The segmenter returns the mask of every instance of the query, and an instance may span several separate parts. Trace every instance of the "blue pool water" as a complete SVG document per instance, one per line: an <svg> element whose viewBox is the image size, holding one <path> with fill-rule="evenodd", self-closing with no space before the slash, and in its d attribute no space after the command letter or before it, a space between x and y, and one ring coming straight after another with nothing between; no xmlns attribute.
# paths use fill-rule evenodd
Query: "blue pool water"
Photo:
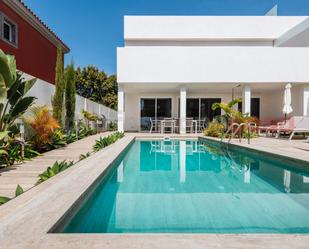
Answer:
<svg viewBox="0 0 309 249"><path fill-rule="evenodd" d="M241 233L309 233L309 174L303 170L296 170L294 165L287 160L277 159L267 155L254 153L233 147L227 149L218 144L212 142L190 141L141 141L137 140L130 147L115 163L106 177L102 178L90 196L83 202L70 219L66 219L66 223L62 225L60 232L71 233Z"/></svg>

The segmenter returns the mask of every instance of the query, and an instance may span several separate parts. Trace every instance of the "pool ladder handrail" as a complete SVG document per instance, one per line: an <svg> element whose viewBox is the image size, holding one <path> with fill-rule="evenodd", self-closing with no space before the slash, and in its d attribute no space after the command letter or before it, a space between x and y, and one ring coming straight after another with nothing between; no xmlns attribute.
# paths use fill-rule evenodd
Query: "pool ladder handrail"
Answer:
<svg viewBox="0 0 309 249"><path fill-rule="evenodd" d="M251 128L256 127L256 123L252 122L248 122L239 124L234 122L234 123L231 124L228 129L225 133L221 138L221 143L225 137L231 132L231 135L228 141L228 145L232 139L232 137L233 139L235 135L238 131L239 142L241 142L241 137L242 139L241 133L241 129L242 127L246 127L248 131L248 144L250 144L250 140ZM232 129L235 127L237 127L235 131L233 133Z"/></svg>

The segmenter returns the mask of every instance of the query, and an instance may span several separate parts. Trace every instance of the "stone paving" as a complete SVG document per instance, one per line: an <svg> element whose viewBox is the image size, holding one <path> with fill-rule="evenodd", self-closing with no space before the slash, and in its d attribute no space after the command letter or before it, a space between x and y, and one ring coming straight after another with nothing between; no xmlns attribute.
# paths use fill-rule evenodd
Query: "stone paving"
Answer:
<svg viewBox="0 0 309 249"><path fill-rule="evenodd" d="M92 151L92 147L97 139L111 134L111 132L105 132L90 136L70 144L65 147L53 150L45 153L29 161L16 165L11 166L0 170L0 196L15 197L15 190L18 184L26 191L34 186L38 179L38 174L42 173L47 167L52 165L56 161L61 161L65 160L70 161L78 161L81 154L85 154L90 151Z"/></svg>
<svg viewBox="0 0 309 249"><path fill-rule="evenodd" d="M288 157L306 161L309 161L309 144L306 140L302 139L297 139L289 141L288 139L278 139L270 137L261 137L252 139L251 140L249 145L246 139L242 139L240 143L238 139L233 139L230 143L244 147L253 149L266 152L271 153L282 155ZM227 143L229 139L222 140ZM214 138L210 138L208 139L221 140Z"/></svg>

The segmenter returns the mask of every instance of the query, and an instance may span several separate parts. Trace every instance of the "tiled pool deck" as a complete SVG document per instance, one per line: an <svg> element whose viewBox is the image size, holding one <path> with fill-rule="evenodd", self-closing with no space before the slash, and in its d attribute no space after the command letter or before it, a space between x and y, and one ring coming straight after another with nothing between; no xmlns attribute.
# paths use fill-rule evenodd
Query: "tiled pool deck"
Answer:
<svg viewBox="0 0 309 249"><path fill-rule="evenodd" d="M163 234L49 234L48 231L97 178L113 161L122 150L136 137L153 138L158 135L138 134L129 133L121 140L86 159L60 174L28 191L19 197L0 207L0 249L15 248L77 248L148 248L185 248L213 248L272 248L276 249L295 248L309 248L309 235L257 234ZM252 139L250 146L244 141L240 144L243 146L275 153L303 160L309 161L308 145L302 141L287 141L264 138Z"/></svg>
<svg viewBox="0 0 309 249"><path fill-rule="evenodd" d="M6 168L0 169L0 196L6 196L11 198L15 196L15 190L18 184L22 187L25 191L33 187L36 183L38 179L38 175L44 171L45 171L47 167L52 166L55 161L62 161L64 160L78 162L80 154L85 154L90 151L92 151L92 147L95 143L98 138L108 136L112 132L104 132L84 138L73 143L69 144L65 147L53 150L45 153L29 161L26 161L23 163L11 166Z"/></svg>

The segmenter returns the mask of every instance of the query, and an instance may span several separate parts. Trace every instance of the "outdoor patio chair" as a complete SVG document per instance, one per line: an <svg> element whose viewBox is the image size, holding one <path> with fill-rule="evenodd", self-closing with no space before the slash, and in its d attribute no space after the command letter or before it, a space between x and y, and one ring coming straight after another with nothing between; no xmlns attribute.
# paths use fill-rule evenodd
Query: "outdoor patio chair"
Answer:
<svg viewBox="0 0 309 249"><path fill-rule="evenodd" d="M179 132L180 132L180 122L179 118L175 118L174 121L174 133Z"/></svg>
<svg viewBox="0 0 309 249"><path fill-rule="evenodd" d="M186 118L186 131L187 131L189 127L190 133L193 133L193 118Z"/></svg>
<svg viewBox="0 0 309 249"><path fill-rule="evenodd" d="M176 121L171 118L164 118L164 119L161 124L162 126L161 128L163 133L165 132L166 128L168 128L172 134L173 132L174 134L174 122Z"/></svg>
<svg viewBox="0 0 309 249"><path fill-rule="evenodd" d="M277 130L277 136L275 137L279 138L282 133L289 134L289 141L292 140L293 136L297 133L302 133L305 137L306 133L309 133L309 117L303 116L294 116L287 121L283 127L279 127Z"/></svg>
<svg viewBox="0 0 309 249"><path fill-rule="evenodd" d="M198 125L196 126L198 126L198 130L199 132L203 132L203 131L206 127L209 122L208 118L204 118L204 119L198 121Z"/></svg>
<svg viewBox="0 0 309 249"><path fill-rule="evenodd" d="M150 129L149 133L152 133L154 129L154 131L156 131L160 130L161 126L160 128L161 122L158 120L153 120L151 117L150 119Z"/></svg>
<svg viewBox="0 0 309 249"><path fill-rule="evenodd" d="M271 124L266 124L260 125L257 127L258 133L258 135L261 135L261 132L265 132L266 136L273 136L277 134L277 130L280 128L284 128L285 126L285 122L283 121L278 122L274 121L272 121Z"/></svg>

